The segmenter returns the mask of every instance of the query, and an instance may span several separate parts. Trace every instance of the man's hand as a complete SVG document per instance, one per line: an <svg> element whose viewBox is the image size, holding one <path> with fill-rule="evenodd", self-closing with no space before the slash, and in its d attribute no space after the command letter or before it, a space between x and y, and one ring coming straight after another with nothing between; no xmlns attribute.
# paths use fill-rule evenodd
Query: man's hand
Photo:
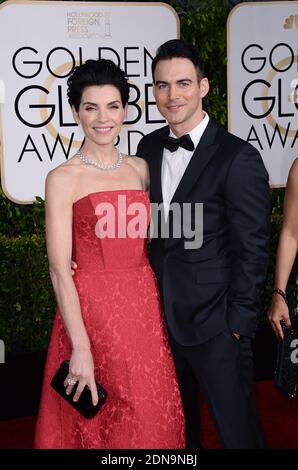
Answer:
<svg viewBox="0 0 298 470"><path fill-rule="evenodd" d="M233 334L236 338L238 341L240 338L240 334L234 333Z"/></svg>
<svg viewBox="0 0 298 470"><path fill-rule="evenodd" d="M75 273L75 271L77 268L78 267L75 261L72 260L71 263L71 272L73 276Z"/></svg>

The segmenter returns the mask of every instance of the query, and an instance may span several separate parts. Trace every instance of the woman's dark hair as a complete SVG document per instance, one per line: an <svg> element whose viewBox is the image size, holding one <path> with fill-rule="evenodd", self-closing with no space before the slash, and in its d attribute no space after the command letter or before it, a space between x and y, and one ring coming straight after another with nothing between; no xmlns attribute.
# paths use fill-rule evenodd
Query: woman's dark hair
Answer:
<svg viewBox="0 0 298 470"><path fill-rule="evenodd" d="M158 62L163 60L167 60L175 58L184 58L188 59L192 62L196 69L198 78L200 80L205 77L205 66L203 61L200 57L197 50L194 45L183 40L174 39L168 41L164 43L158 48L157 53L152 62L152 67L151 65L153 82L155 82L154 74Z"/></svg>
<svg viewBox="0 0 298 470"><path fill-rule="evenodd" d="M89 59L83 64L73 69L67 81L68 88L67 93L69 105L74 107L78 112L83 91L87 87L97 85L111 85L115 87L119 90L123 107L127 104L129 97L129 86L128 81L124 73L112 60L102 59L95 60Z"/></svg>

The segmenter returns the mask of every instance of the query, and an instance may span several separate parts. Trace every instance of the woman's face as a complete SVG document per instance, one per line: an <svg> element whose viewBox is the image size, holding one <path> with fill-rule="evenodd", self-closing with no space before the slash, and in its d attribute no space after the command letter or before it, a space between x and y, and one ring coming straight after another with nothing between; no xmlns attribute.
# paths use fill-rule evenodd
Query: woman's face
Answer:
<svg viewBox="0 0 298 470"><path fill-rule="evenodd" d="M83 91L78 112L72 107L74 117L77 123L81 125L83 131L87 139L99 145L105 145L113 142L120 132L123 123L127 114L127 106L123 107L119 90L113 85L88 86Z"/></svg>

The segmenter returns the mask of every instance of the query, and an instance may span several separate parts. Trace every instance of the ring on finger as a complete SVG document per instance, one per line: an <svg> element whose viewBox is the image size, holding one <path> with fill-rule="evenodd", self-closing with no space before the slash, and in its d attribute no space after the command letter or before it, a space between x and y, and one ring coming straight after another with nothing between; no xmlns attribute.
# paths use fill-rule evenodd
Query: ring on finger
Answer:
<svg viewBox="0 0 298 470"><path fill-rule="evenodd" d="M73 386L77 383L77 379L75 377L71 377L67 379L67 382L69 386Z"/></svg>

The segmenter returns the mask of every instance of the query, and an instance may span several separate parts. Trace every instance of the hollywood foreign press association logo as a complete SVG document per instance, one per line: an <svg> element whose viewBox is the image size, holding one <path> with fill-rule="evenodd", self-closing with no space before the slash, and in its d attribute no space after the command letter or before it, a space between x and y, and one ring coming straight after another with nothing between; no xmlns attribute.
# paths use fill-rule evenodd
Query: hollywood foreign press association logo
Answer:
<svg viewBox="0 0 298 470"><path fill-rule="evenodd" d="M101 38L108 39L112 38L111 29L111 12L95 11L80 11L68 11L66 19L67 25L67 30L69 38L82 39L90 39Z"/></svg>

